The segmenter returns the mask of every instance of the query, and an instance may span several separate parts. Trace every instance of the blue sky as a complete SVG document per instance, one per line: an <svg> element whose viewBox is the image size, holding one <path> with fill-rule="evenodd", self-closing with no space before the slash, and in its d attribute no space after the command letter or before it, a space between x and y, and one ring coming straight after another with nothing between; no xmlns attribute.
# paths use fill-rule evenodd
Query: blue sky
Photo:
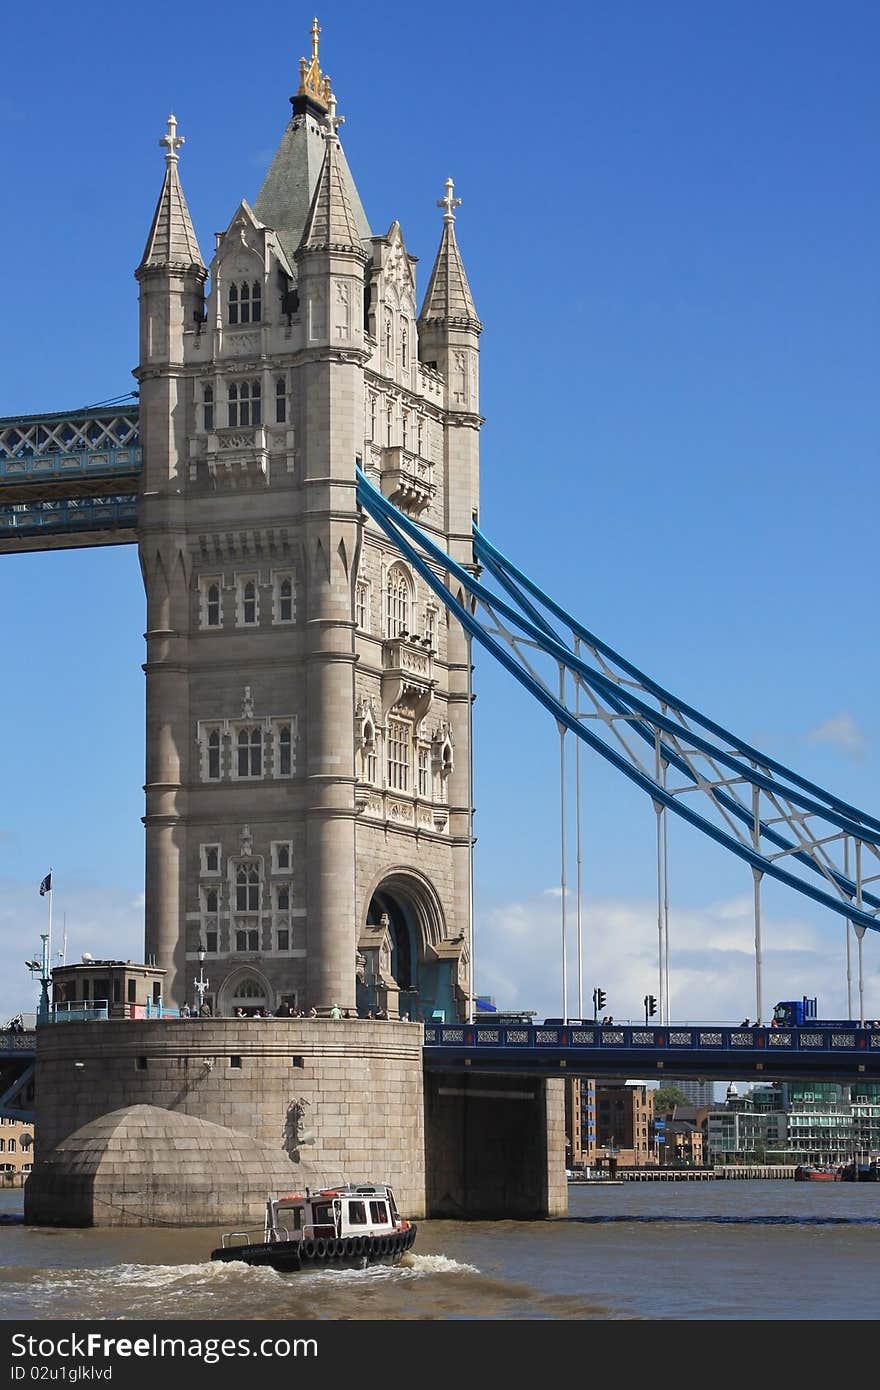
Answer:
<svg viewBox="0 0 880 1390"><path fill-rule="evenodd" d="M494 541L601 636L676 693L811 777L877 815L878 755L876 596L878 291L877 248L880 12L874 4L641 2L417 8L390 0L377 23L360 5L333 3L321 9L321 56L346 119L340 136L375 233L399 218L424 289L440 233L444 178L456 179L459 241L482 321L482 525ZM234 19L203 2L151 6L149 16L89 2L16 9L5 18L6 77L0 90L3 320L0 416L72 407L128 392L137 348L137 266L165 167L157 142L172 109L186 138L179 169L205 260L242 197L253 200L286 123L313 12L256 1ZM0 594L7 746L0 795L0 1015L31 1006L34 992L23 965L46 925L37 883L54 867L56 931L67 917L70 954L141 954L144 603L134 547L1 558ZM505 674L476 659L476 984L501 1004L561 1012L557 741L554 725ZM601 983L616 1017L639 1017L642 995L656 986L654 814L642 795L594 760L584 760L585 997ZM674 1016L707 1019L754 1013L749 871L677 824L671 826L671 988ZM765 998L817 993L830 1014L844 1011L843 926L818 909L769 888L765 895ZM880 1016L877 935L865 941L867 1013Z"/></svg>

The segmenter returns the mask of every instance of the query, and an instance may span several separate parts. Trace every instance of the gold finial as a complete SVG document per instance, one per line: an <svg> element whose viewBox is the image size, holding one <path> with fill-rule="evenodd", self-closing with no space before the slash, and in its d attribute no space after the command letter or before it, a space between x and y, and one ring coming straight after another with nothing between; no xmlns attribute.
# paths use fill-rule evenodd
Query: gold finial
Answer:
<svg viewBox="0 0 880 1390"><path fill-rule="evenodd" d="M300 61L300 86L297 95L306 96L325 108L328 104L329 86L329 78L322 74L320 68L318 47L321 30L315 16L311 27L312 45L312 55L310 61L303 57Z"/></svg>

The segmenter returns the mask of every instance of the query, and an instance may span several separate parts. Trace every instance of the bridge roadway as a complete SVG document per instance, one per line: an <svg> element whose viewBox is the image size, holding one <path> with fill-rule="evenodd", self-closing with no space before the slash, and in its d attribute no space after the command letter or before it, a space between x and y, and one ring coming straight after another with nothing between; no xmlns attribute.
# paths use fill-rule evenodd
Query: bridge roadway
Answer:
<svg viewBox="0 0 880 1390"><path fill-rule="evenodd" d="M424 1067L426 1071L504 1073L538 1076L580 1075L595 1078L614 1076L636 1079L699 1078L710 1080L782 1080L805 1079L851 1081L862 1077L880 1081L880 1029L853 1027L844 1029L672 1024L668 1026L619 1025L599 1026L593 1022L571 1022L553 1025L528 1023L425 1025Z"/></svg>
<svg viewBox="0 0 880 1390"><path fill-rule="evenodd" d="M487 1073L538 1076L576 1075L594 1078L623 1077L635 1080L700 1078L708 1080L760 1081L806 1079L847 1082L859 1079L880 1080L880 1027L776 1029L771 1027L675 1024L668 1026L617 1025L602 1026L582 1020L559 1024L511 1023L425 1024L423 1060L425 1072ZM0 1116L32 1120L36 1031L0 1032ZM272 1025L269 1021L255 1021L255 1026Z"/></svg>

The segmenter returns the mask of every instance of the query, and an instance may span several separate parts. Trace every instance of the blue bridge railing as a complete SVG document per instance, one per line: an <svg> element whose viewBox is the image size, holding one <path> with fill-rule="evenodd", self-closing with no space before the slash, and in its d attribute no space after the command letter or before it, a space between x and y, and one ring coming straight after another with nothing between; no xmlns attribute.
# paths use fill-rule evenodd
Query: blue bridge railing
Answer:
<svg viewBox="0 0 880 1390"><path fill-rule="evenodd" d="M19 503L6 507L0 506L0 539L32 536L42 534L87 532L111 529L133 531L137 524L137 499L135 494L111 498L67 499L60 501L49 500L29 503Z"/></svg>
<svg viewBox="0 0 880 1390"><path fill-rule="evenodd" d="M866 1026L779 1028L764 1026L689 1025L645 1026L636 1024L605 1026L581 1022L552 1025L525 1022L501 1024L424 1024L425 1066L441 1069L447 1065L499 1070L553 1071L562 1066L583 1075L606 1073L620 1067L629 1076L656 1075L665 1070L671 1075L699 1074L745 1078L754 1073L801 1075L829 1075L838 1067L843 1075L865 1073L880 1080L880 1027Z"/></svg>
<svg viewBox="0 0 880 1390"><path fill-rule="evenodd" d="M11 456L0 452L0 484L15 482L37 483L47 480L94 478L121 475L127 476L138 473L142 464L142 449L138 446L124 448L84 449L69 452L23 453Z"/></svg>

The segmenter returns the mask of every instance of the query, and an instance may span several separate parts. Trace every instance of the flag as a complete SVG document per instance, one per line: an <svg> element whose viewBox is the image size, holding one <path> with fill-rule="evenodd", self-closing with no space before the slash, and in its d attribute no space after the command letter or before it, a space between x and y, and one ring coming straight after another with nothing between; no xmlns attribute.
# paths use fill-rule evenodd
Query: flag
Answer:
<svg viewBox="0 0 880 1390"><path fill-rule="evenodd" d="M40 896L44 896L46 893L51 892L52 887L51 876L51 870L43 879L40 884L39 890Z"/></svg>

